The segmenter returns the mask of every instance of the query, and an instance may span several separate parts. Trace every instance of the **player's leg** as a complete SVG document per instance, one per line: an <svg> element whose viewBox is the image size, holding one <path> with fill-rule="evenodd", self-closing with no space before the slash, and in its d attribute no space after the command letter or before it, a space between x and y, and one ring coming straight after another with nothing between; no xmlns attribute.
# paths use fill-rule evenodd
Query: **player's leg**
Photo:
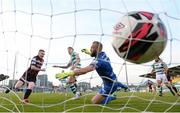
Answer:
<svg viewBox="0 0 180 113"><path fill-rule="evenodd" d="M174 90L171 79L169 75L168 76L165 76L163 77L163 80L166 86L167 86L171 93L172 93L174 96L179 96L178 92L176 90ZM169 76L169 77L168 77Z"/></svg>
<svg viewBox="0 0 180 113"><path fill-rule="evenodd" d="M68 83L70 88L74 95L75 93L76 95L77 89L76 80L74 76L70 76L68 80Z"/></svg>
<svg viewBox="0 0 180 113"><path fill-rule="evenodd" d="M169 80L168 80L172 87L172 88L178 97L179 96L180 96L178 93L178 91L176 87L175 88L175 84L174 86L171 79Z"/></svg>
<svg viewBox="0 0 180 113"><path fill-rule="evenodd" d="M159 92L159 96L162 96L162 81L161 80L157 80L157 89Z"/></svg>
<svg viewBox="0 0 180 113"><path fill-rule="evenodd" d="M28 82L28 87L25 92L23 100L24 103L26 103L30 101L28 99L35 85L35 82Z"/></svg>
<svg viewBox="0 0 180 113"><path fill-rule="evenodd" d="M16 90L23 86L25 82L23 78L20 78L15 85L13 89ZM4 92L7 93L11 92L10 91L10 89L8 89Z"/></svg>
<svg viewBox="0 0 180 113"><path fill-rule="evenodd" d="M152 85L150 83L149 88L149 92L152 92Z"/></svg>
<svg viewBox="0 0 180 113"><path fill-rule="evenodd" d="M113 94L117 89L117 87L114 83L112 86L108 86L106 85L99 90L99 93L92 98L92 103L97 104L107 104L111 101L116 99L116 95L110 95Z"/></svg>
<svg viewBox="0 0 180 113"><path fill-rule="evenodd" d="M124 84L122 84L122 83L118 81L117 83L116 81L116 86L119 87L120 87L126 90L128 89L128 86Z"/></svg>
<svg viewBox="0 0 180 113"><path fill-rule="evenodd" d="M101 104L105 104L104 105L109 103L111 101L116 99L116 95L109 95L105 97L101 102Z"/></svg>
<svg viewBox="0 0 180 113"><path fill-rule="evenodd" d="M80 92L77 91L77 87L76 80L75 76L70 76L68 81L69 87L74 95L75 95L74 99L78 99L81 95Z"/></svg>
<svg viewBox="0 0 180 113"><path fill-rule="evenodd" d="M172 87L172 85L170 83L166 82L164 82L164 83L168 89L169 89L173 96L174 95L175 97L176 93Z"/></svg>
<svg viewBox="0 0 180 113"><path fill-rule="evenodd" d="M102 96L102 94L99 94L99 93L95 95L91 100L93 104L103 104L101 103L105 104L102 102L106 97Z"/></svg>
<svg viewBox="0 0 180 113"><path fill-rule="evenodd" d="M177 91L178 90L174 90L173 85L168 81L166 80L168 79L164 79L164 82L166 86L174 96L179 96L179 95Z"/></svg>
<svg viewBox="0 0 180 113"><path fill-rule="evenodd" d="M153 84L153 91L156 92L156 86L157 85Z"/></svg>
<svg viewBox="0 0 180 113"><path fill-rule="evenodd" d="M165 81L166 88L167 87L170 91L175 97L175 92L172 90L174 90L172 85L171 82L171 78L169 74L166 76L167 80L165 78L164 82ZM168 84L168 82L169 82L169 83Z"/></svg>
<svg viewBox="0 0 180 113"><path fill-rule="evenodd" d="M162 78L161 80L162 76L163 75L156 75L157 87L158 92L159 90L159 96L162 96Z"/></svg>
<svg viewBox="0 0 180 113"><path fill-rule="evenodd" d="M107 95L109 96L105 95L107 96L100 94L99 93L95 95L91 100L92 103L95 104L103 104L103 105L107 104L111 101L116 99L117 98L111 95Z"/></svg>
<svg viewBox="0 0 180 113"><path fill-rule="evenodd" d="M21 78L20 80L18 80L14 87L16 89L18 89L22 87L25 83Z"/></svg>
<svg viewBox="0 0 180 113"><path fill-rule="evenodd" d="M180 94L178 92L177 87L176 89L175 85L171 84L173 89L177 94L177 96L180 96Z"/></svg>

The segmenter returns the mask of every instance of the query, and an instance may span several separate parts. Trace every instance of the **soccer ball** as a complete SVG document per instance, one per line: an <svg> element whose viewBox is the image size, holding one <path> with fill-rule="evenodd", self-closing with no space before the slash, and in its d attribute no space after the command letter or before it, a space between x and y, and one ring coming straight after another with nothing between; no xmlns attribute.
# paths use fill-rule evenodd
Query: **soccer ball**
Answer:
<svg viewBox="0 0 180 113"><path fill-rule="evenodd" d="M140 11L138 12L131 12L123 16L118 23L114 26L113 33L113 38L112 45L116 53L122 58L130 62L139 64L148 62L153 60L161 54L165 47L167 42L167 32L165 27L163 23L156 13L155 14L148 12Z"/></svg>

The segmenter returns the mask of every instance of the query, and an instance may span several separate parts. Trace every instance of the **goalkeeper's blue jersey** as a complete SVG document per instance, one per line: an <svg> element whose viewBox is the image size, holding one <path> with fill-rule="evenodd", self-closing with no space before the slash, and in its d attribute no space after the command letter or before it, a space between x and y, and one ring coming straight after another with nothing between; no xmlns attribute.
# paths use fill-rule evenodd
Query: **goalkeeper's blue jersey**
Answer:
<svg viewBox="0 0 180 113"><path fill-rule="evenodd" d="M116 77L116 75L115 75L111 66L109 57L106 57L108 56L104 53L106 52L100 52L97 57L97 59L96 57L90 65L96 66L95 67L95 68L100 77L102 78L104 85L112 85L113 82L117 80Z"/></svg>

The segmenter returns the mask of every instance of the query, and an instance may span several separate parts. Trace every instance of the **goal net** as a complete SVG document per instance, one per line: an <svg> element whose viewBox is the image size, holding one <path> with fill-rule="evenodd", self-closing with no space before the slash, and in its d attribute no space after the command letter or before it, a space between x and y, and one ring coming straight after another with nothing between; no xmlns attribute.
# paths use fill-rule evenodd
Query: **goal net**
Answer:
<svg viewBox="0 0 180 113"><path fill-rule="evenodd" d="M168 67L177 66L180 62L180 56L179 52L180 46L180 34L179 30L180 26L180 2L177 0L0 0L0 74L3 74L7 77L0 79L0 111L7 112L27 112L31 111L48 112L105 112L114 112L131 111L136 112L143 111L147 112L152 111L168 112L174 110L178 112L180 102L179 97L174 97L167 93L167 97L172 99L160 98L158 97L157 92L153 93L145 93L147 89L144 84L148 78L139 77L139 75L145 74L151 72L151 66L153 62L142 64L135 64L126 62L117 55L113 49L111 44L113 27L124 14L131 11L148 11L153 13L157 13L165 24L168 34L168 42L166 47L160 57L168 64ZM121 88L117 95L117 99L105 106L103 105L95 105L91 104L91 99L102 85L102 80L95 71L78 77L77 81L79 89L78 90L82 92L82 97L76 101L72 99L73 95L72 94L66 85L66 81L59 81L55 78L55 74L61 72L62 69L53 68L52 65L66 65L70 59L66 48L70 46L80 55L82 67L89 65L93 59L87 55L82 53L81 49L90 47L93 41L100 41L103 45L103 51L105 51L110 58L113 69L116 74L119 81L130 86L130 92L123 92ZM9 94L4 93L5 89L9 88L13 88L13 86L29 66L33 56L37 55L39 49L43 49L46 50L44 68L46 68L46 72L40 72L36 83L36 87L30 97L31 102L26 105L18 103L23 96L23 92L26 86L22 87L20 91L13 91ZM154 82L156 80L150 79ZM157 105L162 103L162 105Z"/></svg>

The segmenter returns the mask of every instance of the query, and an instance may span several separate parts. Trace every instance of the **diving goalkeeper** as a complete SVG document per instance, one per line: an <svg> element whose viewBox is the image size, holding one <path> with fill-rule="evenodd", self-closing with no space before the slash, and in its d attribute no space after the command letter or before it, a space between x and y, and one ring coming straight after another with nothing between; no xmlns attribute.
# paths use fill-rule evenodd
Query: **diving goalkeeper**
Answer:
<svg viewBox="0 0 180 113"><path fill-rule="evenodd" d="M115 99L116 99L116 97L112 95L117 89L119 87L121 87L127 89L128 87L117 81L117 78L113 71L112 67L111 66L109 56L108 58L105 52L102 52L103 47L102 43L98 42L99 41L94 41L92 44L90 51L84 50L83 51L87 54L91 55L91 57L95 57L95 58L91 64L83 68L78 69L80 70L75 70L68 72L64 72L55 77L61 79L63 79L64 77L71 76L78 76L84 74L85 74L94 70L96 70L99 75L102 79L103 81L103 85L104 85L95 96L91 100L93 104L106 104L111 101Z"/></svg>

